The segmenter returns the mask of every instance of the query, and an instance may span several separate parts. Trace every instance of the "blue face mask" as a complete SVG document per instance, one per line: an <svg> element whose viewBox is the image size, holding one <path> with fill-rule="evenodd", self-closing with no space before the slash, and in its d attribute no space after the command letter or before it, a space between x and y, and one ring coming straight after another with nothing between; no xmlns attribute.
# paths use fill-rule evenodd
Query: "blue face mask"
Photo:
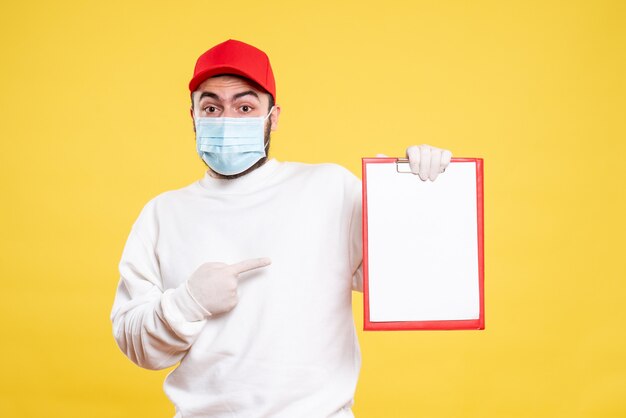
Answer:
<svg viewBox="0 0 626 418"><path fill-rule="evenodd" d="M243 172L252 166L262 158L266 156L266 145L264 141L265 122L275 107L272 108L266 117L243 117L239 118L227 117L195 117L197 151L200 156L213 171L223 175L235 175Z"/></svg>

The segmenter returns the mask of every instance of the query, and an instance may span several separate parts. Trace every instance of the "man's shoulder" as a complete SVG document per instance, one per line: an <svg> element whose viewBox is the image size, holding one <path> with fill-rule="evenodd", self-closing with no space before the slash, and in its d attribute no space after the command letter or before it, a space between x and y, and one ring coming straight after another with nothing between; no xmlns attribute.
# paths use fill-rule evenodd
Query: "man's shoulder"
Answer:
<svg viewBox="0 0 626 418"><path fill-rule="evenodd" d="M142 210L142 214L146 215L150 214L155 215L165 209L182 204L190 199L193 199L197 194L197 180L196 182L180 188L163 191L147 201Z"/></svg>
<svg viewBox="0 0 626 418"><path fill-rule="evenodd" d="M320 197L325 196L332 201L336 198L344 199L347 195L357 199L361 192L361 183L360 179L347 169L337 164L331 163L321 163L315 164L296 162L287 162L283 164L282 174L274 180L292 193L302 193L306 195Z"/></svg>
<svg viewBox="0 0 626 418"><path fill-rule="evenodd" d="M283 162L282 164L285 172L291 175L315 176L325 178L344 179L348 181L359 180L353 173L339 164L331 163L314 163L292 162Z"/></svg>
<svg viewBox="0 0 626 418"><path fill-rule="evenodd" d="M191 197L195 195L197 191L197 181L179 188L167 190L160 193L153 197L149 202L154 202L153 204L163 203L165 202L174 201Z"/></svg>

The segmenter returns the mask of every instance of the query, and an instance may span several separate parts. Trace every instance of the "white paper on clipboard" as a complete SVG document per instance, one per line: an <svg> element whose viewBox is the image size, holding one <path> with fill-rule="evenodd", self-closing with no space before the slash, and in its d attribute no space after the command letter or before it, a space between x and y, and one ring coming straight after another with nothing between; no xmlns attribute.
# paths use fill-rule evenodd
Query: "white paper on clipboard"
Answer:
<svg viewBox="0 0 626 418"><path fill-rule="evenodd" d="M395 159L385 159L390 162L364 163L364 190L366 213L364 224L366 231L366 275L369 322L467 321L481 319L482 309L482 262L478 244L482 239L482 213L478 213L478 199L482 199L482 189L477 191L477 159L455 159L435 182L423 181L413 174L398 172L398 165Z"/></svg>

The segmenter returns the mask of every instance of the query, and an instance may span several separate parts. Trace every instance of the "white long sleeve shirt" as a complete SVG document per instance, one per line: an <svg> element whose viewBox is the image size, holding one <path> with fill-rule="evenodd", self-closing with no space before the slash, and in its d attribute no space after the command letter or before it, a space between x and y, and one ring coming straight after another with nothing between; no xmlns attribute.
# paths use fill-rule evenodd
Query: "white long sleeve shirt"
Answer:
<svg viewBox="0 0 626 418"><path fill-rule="evenodd" d="M262 167L235 180L219 180L208 175L187 187L159 195L145 206L132 228L120 262L121 276L112 312L114 337L122 350L134 363L149 369L161 369L180 363L166 379L163 389L176 407L177 417L254 418L303 418L352 417L351 406L360 367L360 354L351 311L351 289L360 287L361 243L361 182L345 169L332 164L311 165L268 160ZM210 261L232 263L255 257L269 257L273 262L270 266L244 274L239 287L239 302L233 310L222 315L208 316L189 294L184 283L200 265Z"/></svg>

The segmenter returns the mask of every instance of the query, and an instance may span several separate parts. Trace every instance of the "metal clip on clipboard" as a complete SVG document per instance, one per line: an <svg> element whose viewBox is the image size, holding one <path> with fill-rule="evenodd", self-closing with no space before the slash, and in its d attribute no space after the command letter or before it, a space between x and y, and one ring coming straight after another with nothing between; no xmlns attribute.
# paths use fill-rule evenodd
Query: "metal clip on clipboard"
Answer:
<svg viewBox="0 0 626 418"><path fill-rule="evenodd" d="M409 161L408 159L404 158L398 158L396 162L396 169L398 173L412 173L410 168Z"/></svg>

